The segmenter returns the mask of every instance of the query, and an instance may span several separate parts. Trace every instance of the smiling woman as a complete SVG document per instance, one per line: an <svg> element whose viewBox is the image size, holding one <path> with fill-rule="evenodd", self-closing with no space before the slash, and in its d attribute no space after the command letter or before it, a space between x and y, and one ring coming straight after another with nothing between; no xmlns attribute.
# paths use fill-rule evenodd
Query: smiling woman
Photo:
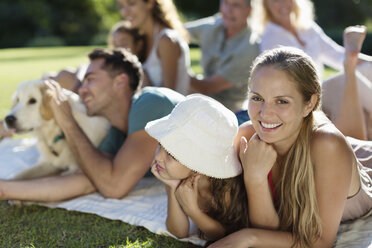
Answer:
<svg viewBox="0 0 372 248"><path fill-rule="evenodd" d="M183 94L187 94L189 89L189 78L187 70L190 65L189 48L186 42L187 36L172 0L118 0L121 15L130 22L133 28L137 28L141 34L145 35L147 48L146 46L145 60L143 64L144 71L146 72L147 78L145 81L146 85L150 85L167 87L175 90Z"/></svg>
<svg viewBox="0 0 372 248"><path fill-rule="evenodd" d="M240 149L240 158L243 166L245 186L247 190L251 228L241 230L215 243L210 247L279 247L292 247L332 247L341 221L351 220L367 215L372 208L372 173L358 161L348 141L322 113L317 111L320 104L321 87L314 63L303 51L293 48L279 48L265 52L255 60L250 79L250 95L248 109L251 121L241 126L236 144ZM371 159L363 162L367 166L372 166ZM368 143L370 149L372 144Z"/></svg>

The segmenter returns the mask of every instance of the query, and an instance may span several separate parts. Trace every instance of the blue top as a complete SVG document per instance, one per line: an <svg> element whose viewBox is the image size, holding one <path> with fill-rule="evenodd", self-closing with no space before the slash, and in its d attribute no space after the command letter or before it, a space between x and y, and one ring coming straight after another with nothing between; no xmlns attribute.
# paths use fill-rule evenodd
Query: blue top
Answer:
<svg viewBox="0 0 372 248"><path fill-rule="evenodd" d="M98 148L103 152L115 155L119 150L123 144L127 136L139 130L144 130L144 128L149 121L155 120L163 117L169 114L178 102L183 101L184 96L168 88L148 87L144 87L140 93L133 96L129 114L128 127L128 134L126 134L115 127L111 127L106 137Z"/></svg>

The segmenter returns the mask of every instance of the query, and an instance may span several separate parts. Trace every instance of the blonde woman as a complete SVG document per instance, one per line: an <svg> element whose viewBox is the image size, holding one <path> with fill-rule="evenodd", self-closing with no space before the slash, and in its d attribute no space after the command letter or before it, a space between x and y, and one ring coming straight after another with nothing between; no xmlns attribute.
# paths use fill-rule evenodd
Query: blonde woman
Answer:
<svg viewBox="0 0 372 248"><path fill-rule="evenodd" d="M331 247L334 243L340 222L365 216L372 208L372 173L358 161L348 141L318 110L320 105L321 89L315 66L310 57L298 49L278 48L264 53L256 59L251 73L248 109L251 121L241 126L236 144L240 147L240 158L243 166L245 183L248 199L251 228L243 229L209 246L214 248L221 247Z"/></svg>
<svg viewBox="0 0 372 248"><path fill-rule="evenodd" d="M321 28L314 21L314 12L313 3L309 0L255 0L253 10L251 24L255 34L261 36L260 50L263 51L282 46L290 46L298 48L304 51L314 60L316 68L320 77L323 75L324 64L338 70L349 70L344 65L345 58L350 50L345 43L345 48L339 45L326 35ZM359 53L366 34L366 27L356 26L354 27L345 29L344 41L359 44L350 44L355 47L354 52L357 52L359 59L356 73L356 83L358 90L358 95L344 99L344 91L347 95L349 77L342 72L325 81L322 87L324 88L323 97L323 104L322 108L328 116L345 135L352 136L361 139L372 139L372 132L367 136L367 129L372 126L372 119L368 120L372 114L372 104L370 100L372 96L372 57ZM355 100L361 101L363 111L366 111L367 115L362 117L363 121L356 121L351 117L345 119L341 116L343 111L350 113L349 109L342 109L341 103L347 101L346 106L352 105ZM347 39L351 36L354 35L359 32L359 40Z"/></svg>
<svg viewBox="0 0 372 248"><path fill-rule="evenodd" d="M183 94L187 94L189 89L189 79L187 71L190 65L189 50L186 40L186 32L180 20L172 0L118 0L120 11L124 18L130 22L133 28L137 28L141 34L145 35L146 39L146 50L145 61L142 66L147 75L146 85L161 86L171 88Z"/></svg>

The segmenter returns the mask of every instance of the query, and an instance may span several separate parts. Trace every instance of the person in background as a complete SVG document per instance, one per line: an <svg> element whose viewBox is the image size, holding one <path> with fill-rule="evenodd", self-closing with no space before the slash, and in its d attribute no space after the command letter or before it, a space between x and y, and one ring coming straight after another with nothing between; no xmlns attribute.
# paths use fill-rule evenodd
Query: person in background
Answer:
<svg viewBox="0 0 372 248"><path fill-rule="evenodd" d="M139 34L138 29L132 28L129 21L119 21L112 27L110 31L108 36L107 43L109 48L125 48L130 51L137 56L140 62L143 63L146 57L146 39L144 35Z"/></svg>
<svg viewBox="0 0 372 248"><path fill-rule="evenodd" d="M146 36L146 53L143 67L147 77L145 81L145 85L160 86L173 89L185 95L189 93L189 84L188 69L190 66L190 61L189 48L187 42L187 34L180 20L177 12L172 0L118 0L120 8L120 12L124 18L130 22L132 27L138 29L141 35Z"/></svg>
<svg viewBox="0 0 372 248"><path fill-rule="evenodd" d="M165 184L168 198L168 212L166 223L168 230L178 238L184 238L189 236L190 223L189 218L195 223L202 233L202 237L208 240L216 240L228 234L248 226L248 217L247 200L241 171L241 167L233 142L238 130L238 123L235 115L220 103L209 97L199 94L193 94L188 96L175 107L169 115L161 119L150 122L146 125L145 129L148 134L159 142L159 147L152 164L152 173Z"/></svg>
<svg viewBox="0 0 372 248"><path fill-rule="evenodd" d="M363 110L366 115L356 121L352 118L338 118L344 110L342 109L341 102L353 102L352 97L343 98L347 93L350 84L349 76L346 75L346 71L351 69L344 67L344 62L351 50L345 50L347 45L345 43L345 48L339 45L326 35L321 28L314 21L314 12L313 3L309 0L255 0L253 3L253 10L251 24L252 29L255 35L260 37L260 52L281 46L290 46L298 48L304 51L314 60L319 76L322 78L325 64L337 70L346 70L323 82L323 101L322 108L327 115L345 135L351 136L362 139L372 138L372 130L368 136L367 131L372 125L372 104L370 100L372 96L372 57L360 53L362 43L365 38L359 38L359 41L346 40L347 43L352 42L351 46L355 47L354 52L358 52L358 65L355 73L357 86L359 93L358 95L353 94L354 101L361 102ZM365 36L366 31L365 27L356 26L356 27L345 29L345 38L356 34L350 34L360 32L360 37Z"/></svg>
<svg viewBox="0 0 372 248"><path fill-rule="evenodd" d="M201 93L210 96L223 104L233 112L237 112L246 108L245 103L247 99L248 85L249 69L254 59L259 53L258 46L252 38L248 22L252 9L250 0L220 0L220 13L213 16L186 23L185 26L190 36L190 41L199 45L202 53L201 64L203 71L203 77L190 75L190 83L192 91Z"/></svg>

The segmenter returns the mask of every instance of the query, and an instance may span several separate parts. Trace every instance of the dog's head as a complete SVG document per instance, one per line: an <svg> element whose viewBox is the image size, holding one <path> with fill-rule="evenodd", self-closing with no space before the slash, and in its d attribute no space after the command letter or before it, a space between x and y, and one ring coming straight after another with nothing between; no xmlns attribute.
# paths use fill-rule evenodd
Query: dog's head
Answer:
<svg viewBox="0 0 372 248"><path fill-rule="evenodd" d="M49 104L51 97L50 92L45 84L43 80L36 80L32 81L26 81L21 83L18 87L13 97L13 102L12 107L10 112L5 119L5 123L8 129L14 129L18 133L33 131L34 130L41 126L44 122L53 118L53 114Z"/></svg>

